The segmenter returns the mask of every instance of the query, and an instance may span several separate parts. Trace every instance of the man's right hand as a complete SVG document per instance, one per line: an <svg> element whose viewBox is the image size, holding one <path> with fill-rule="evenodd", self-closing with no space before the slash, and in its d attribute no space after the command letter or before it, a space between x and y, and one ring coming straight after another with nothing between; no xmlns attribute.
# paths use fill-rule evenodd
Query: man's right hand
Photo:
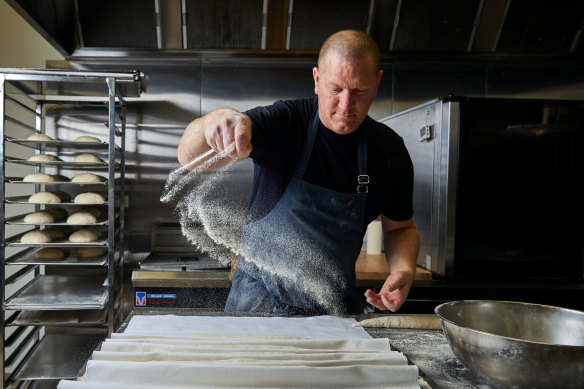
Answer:
<svg viewBox="0 0 584 389"><path fill-rule="evenodd" d="M207 143L216 153L223 153L233 159L238 160L244 159L248 157L252 150L251 141L251 122L248 116L236 110L229 108L221 108L204 117L204 121L202 125L204 129L204 136Z"/></svg>

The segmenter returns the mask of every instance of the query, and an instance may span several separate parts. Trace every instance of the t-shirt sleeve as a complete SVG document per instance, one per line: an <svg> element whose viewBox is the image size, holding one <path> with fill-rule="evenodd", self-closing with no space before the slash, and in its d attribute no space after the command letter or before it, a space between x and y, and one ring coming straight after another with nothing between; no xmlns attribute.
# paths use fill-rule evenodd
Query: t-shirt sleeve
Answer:
<svg viewBox="0 0 584 389"><path fill-rule="evenodd" d="M273 105L258 107L243 112L249 116L252 123L252 140L251 138L252 150L250 157L257 162L268 161L271 155L277 155L285 150L287 144L291 141L298 141L297 129L306 127L307 110L310 111L310 99L305 100L291 101L277 101Z"/></svg>
<svg viewBox="0 0 584 389"><path fill-rule="evenodd" d="M404 221L412 217L414 212L412 203L413 197L414 172L411 158L401 138L395 143L394 151L390 157L389 163L392 169L391 179L389 185L389 195L386 200L383 211L383 215L392 220L397 221Z"/></svg>

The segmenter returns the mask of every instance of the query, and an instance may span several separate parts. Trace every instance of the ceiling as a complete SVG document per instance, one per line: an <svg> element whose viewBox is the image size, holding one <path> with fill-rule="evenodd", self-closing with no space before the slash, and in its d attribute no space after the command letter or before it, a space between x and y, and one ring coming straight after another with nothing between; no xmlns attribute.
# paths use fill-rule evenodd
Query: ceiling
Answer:
<svg viewBox="0 0 584 389"><path fill-rule="evenodd" d="M323 40L333 32L343 29L357 29L368 32L378 43L383 54L418 53L456 54L465 55L479 53L558 56L581 56L584 52L584 1L560 0L551 1L537 0L307 0L91 0L5 0L58 50L65 56L74 56L77 50L86 48L174 50L251 50L255 51L301 53L318 50Z"/></svg>

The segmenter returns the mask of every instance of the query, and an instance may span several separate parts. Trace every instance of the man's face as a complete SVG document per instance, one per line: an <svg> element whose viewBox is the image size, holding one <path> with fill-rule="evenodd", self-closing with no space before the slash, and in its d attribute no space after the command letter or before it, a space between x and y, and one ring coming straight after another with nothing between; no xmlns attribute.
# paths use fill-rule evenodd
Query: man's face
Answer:
<svg viewBox="0 0 584 389"><path fill-rule="evenodd" d="M328 128L338 134L348 134L356 131L365 118L374 99L382 76L382 70L375 71L372 57L368 56L358 61L348 61L331 52L324 60L323 66L313 68L313 75L315 83L315 92L318 96L319 108L319 116L323 124Z"/></svg>

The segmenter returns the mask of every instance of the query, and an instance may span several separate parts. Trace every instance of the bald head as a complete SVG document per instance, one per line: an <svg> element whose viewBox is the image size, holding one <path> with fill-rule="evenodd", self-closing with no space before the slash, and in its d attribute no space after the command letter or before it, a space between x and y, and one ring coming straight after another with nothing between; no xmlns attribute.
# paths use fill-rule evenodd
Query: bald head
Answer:
<svg viewBox="0 0 584 389"><path fill-rule="evenodd" d="M372 37L362 31L354 30L344 30L336 33L327 38L320 49L318 61L318 67L322 72L326 62L326 58L331 55L339 56L342 59L350 62L362 59L366 56L371 56L374 67L372 71L377 72L380 64L380 51L378 45Z"/></svg>

